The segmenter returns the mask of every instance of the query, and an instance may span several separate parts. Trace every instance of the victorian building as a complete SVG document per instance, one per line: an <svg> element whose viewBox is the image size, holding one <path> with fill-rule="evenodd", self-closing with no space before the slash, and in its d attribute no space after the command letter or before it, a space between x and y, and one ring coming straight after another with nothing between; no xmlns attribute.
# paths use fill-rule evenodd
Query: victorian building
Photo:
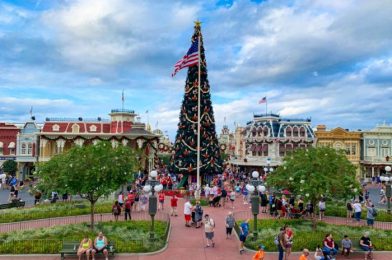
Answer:
<svg viewBox="0 0 392 260"><path fill-rule="evenodd" d="M19 130L17 126L13 124L1 123L0 124L0 167L7 160L16 160L16 148L17 136L20 130Z"/></svg>
<svg viewBox="0 0 392 260"><path fill-rule="evenodd" d="M379 176L385 173L385 166L392 166L390 157L392 153L392 125L381 124L383 125L377 125L375 129L368 131L363 131L362 148L362 158L361 163L363 167L363 178L369 178Z"/></svg>
<svg viewBox="0 0 392 260"><path fill-rule="evenodd" d="M252 170L257 170L264 173L264 167L268 170L281 164L284 157L295 149L304 148L315 145L315 136L311 126L311 119L285 119L275 114L268 114L266 115L255 115L252 121L248 122L242 133L242 142L237 140L238 149L235 149L238 153L237 159L231 160L232 164L246 168L247 171ZM237 134L242 130L238 130Z"/></svg>
<svg viewBox="0 0 392 260"><path fill-rule="evenodd" d="M39 153L39 161L47 161L53 156L69 149L74 145L85 145L94 144L102 140L109 141L113 146L124 145L140 151L141 156L139 159L143 170L148 172L155 167L159 137L146 129L145 124L141 123L136 120L136 115L133 110L119 109L113 109L110 114L110 120L106 120L101 118L91 119L84 119L80 117L75 119L47 118L39 135L39 142L40 146Z"/></svg>
<svg viewBox="0 0 392 260"><path fill-rule="evenodd" d="M339 127L328 131L325 125L318 125L315 134L317 138L317 147L329 147L333 148L337 150L344 150L347 158L357 169L357 176L360 177L361 168L360 165L360 152L362 132L358 131L351 131Z"/></svg>
<svg viewBox="0 0 392 260"><path fill-rule="evenodd" d="M32 116L32 120L28 121L21 127L20 132L17 136L16 160L18 164L19 174L18 178L24 179L32 176L33 172L35 168L35 164L38 160L39 150L39 144L38 139L40 131L40 127L36 124Z"/></svg>

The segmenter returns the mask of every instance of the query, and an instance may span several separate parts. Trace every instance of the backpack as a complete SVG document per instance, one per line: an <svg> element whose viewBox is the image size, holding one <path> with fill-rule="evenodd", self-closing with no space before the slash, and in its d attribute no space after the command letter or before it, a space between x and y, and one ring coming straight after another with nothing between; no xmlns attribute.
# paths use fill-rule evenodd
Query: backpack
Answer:
<svg viewBox="0 0 392 260"><path fill-rule="evenodd" d="M274 237L274 243L277 247L280 243L279 240L279 236L278 235Z"/></svg>
<svg viewBox="0 0 392 260"><path fill-rule="evenodd" d="M378 213L375 208L372 208L372 216L375 217L379 214Z"/></svg>

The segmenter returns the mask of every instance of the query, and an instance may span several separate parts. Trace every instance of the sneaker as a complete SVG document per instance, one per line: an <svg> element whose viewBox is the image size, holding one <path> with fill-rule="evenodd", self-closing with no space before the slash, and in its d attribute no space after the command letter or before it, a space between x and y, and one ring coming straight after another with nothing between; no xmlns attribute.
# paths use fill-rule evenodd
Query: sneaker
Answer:
<svg viewBox="0 0 392 260"><path fill-rule="evenodd" d="M241 255L242 255L242 254L244 251L244 249L240 249L240 251L239 251Z"/></svg>
<svg viewBox="0 0 392 260"><path fill-rule="evenodd" d="M212 247L216 246L215 245L214 241L212 244Z"/></svg>

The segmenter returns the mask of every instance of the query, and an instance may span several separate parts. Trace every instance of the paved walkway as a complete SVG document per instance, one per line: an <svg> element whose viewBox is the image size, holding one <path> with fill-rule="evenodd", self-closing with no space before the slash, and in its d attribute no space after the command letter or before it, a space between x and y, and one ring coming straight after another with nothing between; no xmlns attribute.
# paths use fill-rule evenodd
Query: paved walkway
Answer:
<svg viewBox="0 0 392 260"><path fill-rule="evenodd" d="M234 236L230 239L225 239L225 229L224 220L226 215L230 209L218 208L213 208L205 207L203 212L209 214L216 222L215 240L216 248L205 248L205 241L203 228L198 229L185 227L182 211L183 200L179 200L179 217L172 217L172 228L167 249L158 254L137 256L131 255L116 255L115 260L148 260L169 259L180 260L185 259L190 260L194 259L201 260L220 260L251 259L253 253L249 252L240 255L238 249L238 239ZM52 255L48 256L0 256L0 259L8 259L17 260L24 259L57 260L61 258L57 255L55 256ZM392 253L386 252L384 253L377 253L375 259L380 260L388 260L392 259ZM249 205L243 205L238 198L235 207L235 211L249 211ZM266 260L278 259L276 253L267 253ZM289 257L289 260L299 259L299 253L293 254ZM337 218L338 224L346 224L345 218ZM363 254L350 257L350 259L363 259ZM260 216L263 218L269 217L264 214ZM15 225L16 229L18 224ZM169 205L169 203L164 204ZM59 220L60 222L64 220Z"/></svg>

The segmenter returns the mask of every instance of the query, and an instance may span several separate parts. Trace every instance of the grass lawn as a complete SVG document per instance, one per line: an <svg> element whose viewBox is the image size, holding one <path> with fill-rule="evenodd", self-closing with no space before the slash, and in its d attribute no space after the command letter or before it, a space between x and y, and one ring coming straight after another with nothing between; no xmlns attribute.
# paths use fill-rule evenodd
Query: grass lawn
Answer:
<svg viewBox="0 0 392 260"><path fill-rule="evenodd" d="M85 233L93 240L97 235L98 231L102 231L107 238L115 243L116 251L120 253L152 252L163 248L166 242L166 231L167 223L162 221L155 221L155 234L158 239L153 242L148 241L151 221L132 221L128 222L105 222L98 224L94 232L92 232L87 223L53 227L13 232L0 234L0 254L31 254L35 253L54 254L59 252L62 247L62 241L80 241Z"/></svg>
<svg viewBox="0 0 392 260"><path fill-rule="evenodd" d="M250 235L246 242L246 246L255 250L260 243L265 245L267 251L277 251L277 248L273 241L275 236L279 233L279 229L286 224L294 230L293 251L299 251L306 248L313 250L319 245L321 246L324 238L327 233L331 233L336 243L341 247L341 241L344 235L348 235L351 239L355 248L359 250L359 241L363 233L366 231L370 231L370 237L375 247L375 250L386 251L392 251L392 231L389 231L377 229L371 229L364 227L337 226L324 223L318 223L316 232L312 230L312 225L311 221L297 220L269 220L258 220L258 240L254 241L251 236L253 231L253 221L249 221L250 227Z"/></svg>

